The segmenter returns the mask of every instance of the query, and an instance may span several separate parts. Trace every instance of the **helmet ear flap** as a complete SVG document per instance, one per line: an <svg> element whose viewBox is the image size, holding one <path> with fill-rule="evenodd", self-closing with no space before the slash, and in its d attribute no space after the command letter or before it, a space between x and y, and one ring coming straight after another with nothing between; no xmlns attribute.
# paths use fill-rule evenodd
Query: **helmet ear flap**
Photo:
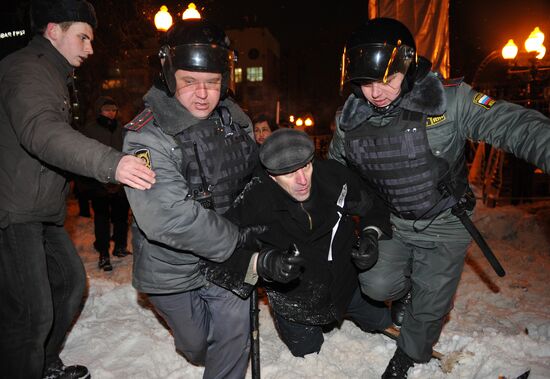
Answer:
<svg viewBox="0 0 550 379"><path fill-rule="evenodd" d="M172 57L173 53L171 47L168 45L163 45L159 51L159 57L161 65L163 79L169 96L173 96L175 92L176 87L175 78L174 74L175 74Z"/></svg>

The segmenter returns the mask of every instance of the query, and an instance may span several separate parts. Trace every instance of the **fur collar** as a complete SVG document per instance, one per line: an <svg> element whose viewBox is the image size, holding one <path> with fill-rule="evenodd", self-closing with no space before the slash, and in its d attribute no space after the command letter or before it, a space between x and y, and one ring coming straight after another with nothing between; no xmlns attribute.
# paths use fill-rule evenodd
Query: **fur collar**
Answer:
<svg viewBox="0 0 550 379"><path fill-rule="evenodd" d="M202 121L195 117L174 97L167 96L166 92L153 86L145 95L143 99L145 103L152 111L156 122L163 131L165 133L169 135L175 135L192 126ZM224 106L228 108L231 114L234 123L243 128L252 126L248 117L232 99L227 98L219 102L218 106ZM217 117L214 112L209 118Z"/></svg>
<svg viewBox="0 0 550 379"><path fill-rule="evenodd" d="M405 94L395 109L382 116L393 116L400 108L422 113L428 115L440 115L445 112L447 104L443 84L435 74L431 72L415 84L411 92ZM343 130L350 130L369 119L378 116L364 98L358 98L353 94L349 96L344 105L340 119L340 125Z"/></svg>

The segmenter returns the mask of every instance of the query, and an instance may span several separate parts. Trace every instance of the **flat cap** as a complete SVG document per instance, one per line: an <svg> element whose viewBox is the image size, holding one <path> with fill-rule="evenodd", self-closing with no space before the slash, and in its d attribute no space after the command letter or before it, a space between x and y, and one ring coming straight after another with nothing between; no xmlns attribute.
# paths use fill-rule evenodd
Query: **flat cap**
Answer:
<svg viewBox="0 0 550 379"><path fill-rule="evenodd" d="M304 132L298 130L286 128L282 128L275 131L269 136L261 146L259 154L262 165L266 168L267 172L273 175L283 175L295 171L308 164L313 158L315 149L314 144L310 137Z"/></svg>

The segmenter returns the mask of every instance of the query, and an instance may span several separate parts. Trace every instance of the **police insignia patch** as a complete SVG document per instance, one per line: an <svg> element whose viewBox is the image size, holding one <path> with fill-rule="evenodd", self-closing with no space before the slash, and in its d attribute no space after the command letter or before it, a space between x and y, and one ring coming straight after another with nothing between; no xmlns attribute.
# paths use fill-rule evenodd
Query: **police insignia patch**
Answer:
<svg viewBox="0 0 550 379"><path fill-rule="evenodd" d="M444 115L429 117L427 117L426 122L426 126L429 127L430 127L437 124L442 122L442 121L446 120L446 116L443 114Z"/></svg>
<svg viewBox="0 0 550 379"><path fill-rule="evenodd" d="M496 100L495 100L489 96L486 95L478 92L475 96L473 100L473 103L482 107L488 110L495 104Z"/></svg>
<svg viewBox="0 0 550 379"><path fill-rule="evenodd" d="M143 160L148 168L150 169L152 168L151 161L150 153L148 149L139 149L134 152L134 156L135 156Z"/></svg>

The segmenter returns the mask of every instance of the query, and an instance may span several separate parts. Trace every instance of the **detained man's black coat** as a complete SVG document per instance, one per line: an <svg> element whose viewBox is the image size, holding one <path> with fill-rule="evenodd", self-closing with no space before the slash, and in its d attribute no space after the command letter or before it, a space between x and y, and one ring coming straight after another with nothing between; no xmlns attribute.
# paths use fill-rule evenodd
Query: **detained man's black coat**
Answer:
<svg viewBox="0 0 550 379"><path fill-rule="evenodd" d="M266 245L286 249L294 242L305 260L305 267L299 279L287 284L265 281L261 283L265 288L273 310L286 319L301 323L319 325L341 320L354 292L358 288L357 271L351 260L350 252L357 239L355 235L355 222L351 215L365 216L373 203L362 187L358 178L342 165L335 161L313 161L312 191L309 199L302 203L295 200L263 171L252 180L225 215L240 226L265 225L270 229L261 238ZM248 296L253 287L243 282L252 252L237 250L229 260L220 264L207 262L203 265L207 279L242 296ZM375 214L369 212L361 224L376 225L383 229L388 213ZM343 208L336 205L345 185L347 192ZM328 258L333 228L339 220L338 228L332 243L332 257Z"/></svg>

